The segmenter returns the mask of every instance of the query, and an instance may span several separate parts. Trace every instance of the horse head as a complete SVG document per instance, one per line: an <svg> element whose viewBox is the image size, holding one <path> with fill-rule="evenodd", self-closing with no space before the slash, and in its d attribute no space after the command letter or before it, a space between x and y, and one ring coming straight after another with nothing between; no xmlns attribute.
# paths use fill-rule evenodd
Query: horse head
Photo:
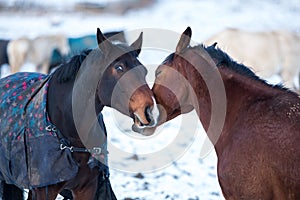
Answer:
<svg viewBox="0 0 300 200"><path fill-rule="evenodd" d="M187 75L194 72L188 70L188 61L184 58L183 54L185 54L190 44L191 36L191 30L189 26L181 36L176 48L175 52L169 55L157 69L155 75L155 82L152 89L158 105L160 114L157 126L174 118L180 114L189 112L194 108L191 104L190 97L190 85L187 81ZM147 127L142 130L139 133L146 135L150 135L154 133L155 127Z"/></svg>
<svg viewBox="0 0 300 200"><path fill-rule="evenodd" d="M97 93L99 100L102 104L116 109L122 113L133 118L134 122L133 129L140 129L146 126L156 126L158 116L159 115L153 94L146 82L145 79L147 72L146 68L140 62L137 58L141 51L142 43L142 32L136 41L129 45L122 43L113 43L105 37L99 29L97 29L97 39L99 48L104 57L104 63L106 63L106 67L98 84L97 89Z"/></svg>

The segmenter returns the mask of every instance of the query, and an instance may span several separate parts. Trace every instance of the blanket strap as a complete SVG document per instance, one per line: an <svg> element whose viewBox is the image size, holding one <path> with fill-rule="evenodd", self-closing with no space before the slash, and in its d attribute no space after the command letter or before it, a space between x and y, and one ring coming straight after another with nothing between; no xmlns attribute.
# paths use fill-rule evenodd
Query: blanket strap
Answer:
<svg viewBox="0 0 300 200"><path fill-rule="evenodd" d="M90 149L85 148L81 148L72 146L67 146L61 143L60 146L60 148L61 150L68 149L72 152L90 153L94 155L100 155L102 153L102 149L99 147L94 147Z"/></svg>
<svg viewBox="0 0 300 200"><path fill-rule="evenodd" d="M60 142L60 150L63 150L68 149L72 152L86 153L90 153L93 155L108 154L108 152L105 148L97 147L89 148L75 147L71 145L69 140L66 139L56 127L57 126L52 125L48 125L46 128L47 131L49 132L53 132L57 135Z"/></svg>

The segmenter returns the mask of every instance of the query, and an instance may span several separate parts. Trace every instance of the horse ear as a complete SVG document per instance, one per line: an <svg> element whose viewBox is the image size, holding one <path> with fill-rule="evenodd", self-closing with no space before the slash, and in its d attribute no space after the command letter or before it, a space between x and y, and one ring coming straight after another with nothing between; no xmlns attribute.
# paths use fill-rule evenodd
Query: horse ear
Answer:
<svg viewBox="0 0 300 200"><path fill-rule="evenodd" d="M104 53L110 52L109 51L112 45L110 41L106 38L99 28L97 28L97 38L98 46L102 51Z"/></svg>
<svg viewBox="0 0 300 200"><path fill-rule="evenodd" d="M136 51L137 55L138 55L140 54L143 40L143 33L142 31L136 41L131 44L130 46Z"/></svg>
<svg viewBox="0 0 300 200"><path fill-rule="evenodd" d="M211 46L215 48L216 48L217 44L217 42L216 42L211 45Z"/></svg>
<svg viewBox="0 0 300 200"><path fill-rule="evenodd" d="M176 48L176 53L178 54L180 53L188 47L190 43L192 32L191 28L189 27L187 27L185 31L182 34Z"/></svg>

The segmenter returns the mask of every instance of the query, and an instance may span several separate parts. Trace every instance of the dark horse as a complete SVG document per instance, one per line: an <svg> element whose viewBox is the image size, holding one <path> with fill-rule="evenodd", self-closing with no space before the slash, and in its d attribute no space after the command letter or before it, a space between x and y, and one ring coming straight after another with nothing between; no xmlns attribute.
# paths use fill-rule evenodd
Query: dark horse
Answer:
<svg viewBox="0 0 300 200"><path fill-rule="evenodd" d="M213 142L218 159L217 171L219 182L225 199L275 199L279 200L286 199L300 199L300 100L297 94L279 85L270 85L258 77L248 68L232 60L229 56L214 45L207 47L201 45L190 47L191 33L189 26L182 35L177 45L176 52L169 55L156 71L156 78L153 90L158 105L161 103L159 125L183 113L187 113L195 108L201 122L209 138ZM218 73L223 86L224 100L214 99L212 95L213 91L208 89L211 85L216 86L217 78L213 75L213 71ZM213 117L213 102L224 107L224 121L221 120L221 110ZM181 81L178 75L182 76L187 82ZM221 128L216 127L222 122ZM218 93L223 92L219 89Z"/></svg>
<svg viewBox="0 0 300 200"><path fill-rule="evenodd" d="M10 40L4 40L0 39L0 78L1 76L1 66L4 64L8 64L7 48L9 41Z"/></svg>
<svg viewBox="0 0 300 200"><path fill-rule="evenodd" d="M47 75L36 73L17 73L6 78L1 79L0 84L1 93L0 112L0 133L1 137L0 150L1 154L0 161L0 179L8 184L12 184L22 188L29 188L32 193L31 198L40 200L45 199L50 200L55 199L59 192L65 189L71 190L75 199L93 200L95 196L101 166L106 163L106 137L98 122L98 117L104 106L112 107L134 119L134 127L139 128L148 125L155 125L157 117L153 111L156 107L153 95L145 80L147 69L136 59L141 51L142 39L142 34L130 46L122 43L114 44L107 40L101 31L97 28L97 39L99 48L85 51L81 54L73 57L70 61L64 64L51 74ZM8 199L17 199L17 197L8 197Z"/></svg>

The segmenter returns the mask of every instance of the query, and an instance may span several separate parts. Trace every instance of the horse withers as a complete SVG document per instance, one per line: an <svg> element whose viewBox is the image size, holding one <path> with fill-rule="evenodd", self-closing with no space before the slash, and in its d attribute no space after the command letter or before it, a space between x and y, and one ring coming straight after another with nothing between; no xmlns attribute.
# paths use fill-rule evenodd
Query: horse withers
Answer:
<svg viewBox="0 0 300 200"><path fill-rule="evenodd" d="M73 195L74 199L94 199L97 190L98 178L102 170L103 165L107 164L106 136L98 125L98 117L104 106L109 106L133 118L135 127L139 129L145 126L156 126L158 115L153 95L145 80L147 70L137 59L142 47L142 34L130 45L120 43L114 44L105 38L101 31L97 29L98 48L91 50L87 50L76 56L49 75L23 72L14 74L0 80L1 98L1 121L0 125L1 137L0 149L1 153L0 164L0 179L8 184L13 184L21 188L29 188L32 192L32 198L40 200L45 199L55 199L58 193L65 189L71 190Z"/></svg>
<svg viewBox="0 0 300 200"><path fill-rule="evenodd" d="M155 82L152 89L158 104L160 104L160 117L158 125L172 119L181 114L195 109L208 137L214 145L218 160L217 170L218 178L225 199L274 199L278 200L285 199L295 200L300 198L300 99L298 95L280 85L270 85L256 75L247 67L232 60L229 56L214 45L207 47L201 45L190 47L191 29L187 28L182 35L177 45L175 53L170 54L157 69ZM217 86L219 76L222 87ZM143 133L148 131L138 130Z"/></svg>

